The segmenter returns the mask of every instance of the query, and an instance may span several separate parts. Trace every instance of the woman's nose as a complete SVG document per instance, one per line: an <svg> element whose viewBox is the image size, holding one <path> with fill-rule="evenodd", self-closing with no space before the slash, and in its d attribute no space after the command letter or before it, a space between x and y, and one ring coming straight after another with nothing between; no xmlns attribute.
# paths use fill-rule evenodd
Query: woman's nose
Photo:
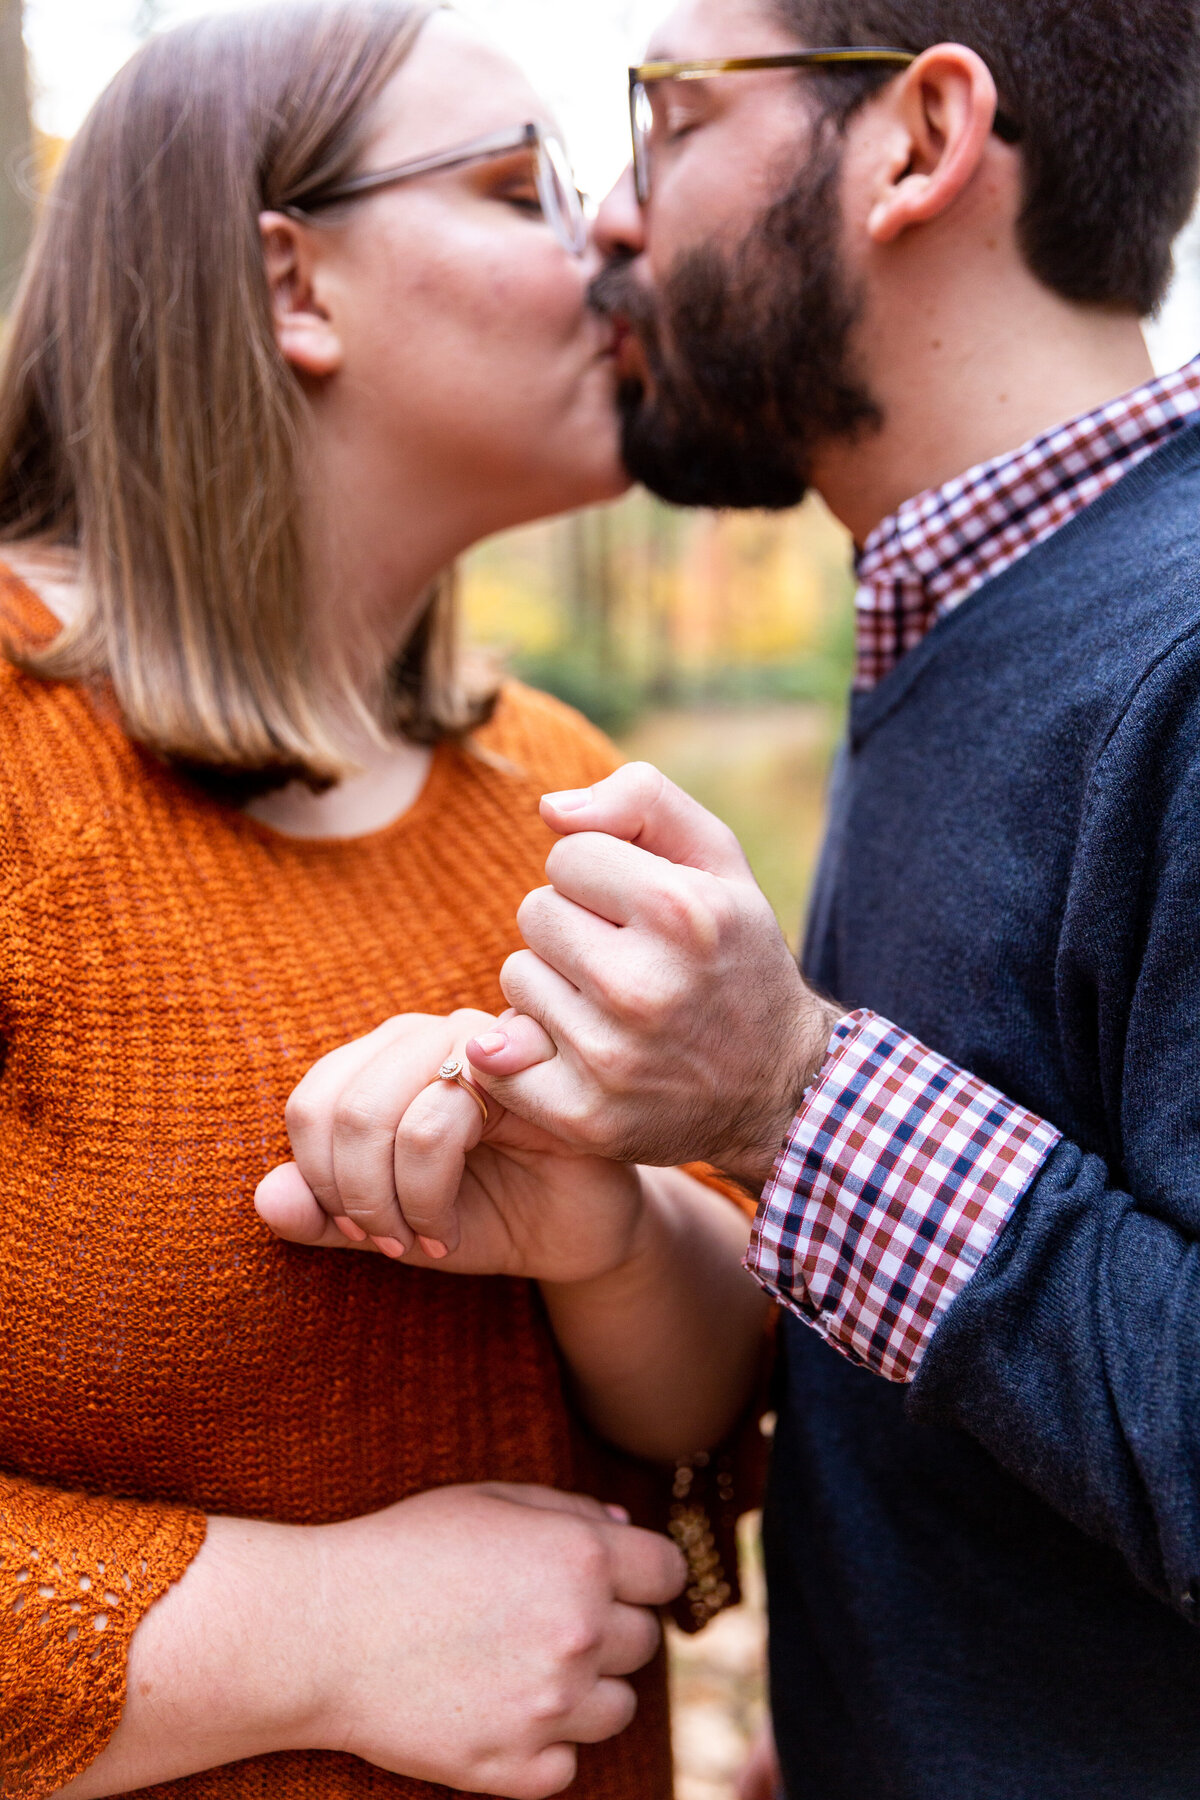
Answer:
<svg viewBox="0 0 1200 1800"><path fill-rule="evenodd" d="M630 164L600 205L592 229L592 242L606 260L616 257L626 260L640 255L646 249L645 214L637 201L632 164Z"/></svg>

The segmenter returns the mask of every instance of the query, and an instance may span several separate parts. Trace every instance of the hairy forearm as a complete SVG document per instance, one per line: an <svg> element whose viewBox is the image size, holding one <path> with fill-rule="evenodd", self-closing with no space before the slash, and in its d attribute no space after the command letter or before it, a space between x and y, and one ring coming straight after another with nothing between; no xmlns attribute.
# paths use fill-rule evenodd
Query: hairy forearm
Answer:
<svg viewBox="0 0 1200 1800"><path fill-rule="evenodd" d="M130 1651L127 1700L119 1727L104 1752L81 1776L59 1791L72 1800L100 1800L255 1756L302 1746L315 1695L311 1658L313 1619L305 1614L313 1601L317 1534L309 1529L213 1518L204 1545L180 1581L150 1610L134 1635Z"/></svg>
<svg viewBox="0 0 1200 1800"><path fill-rule="evenodd" d="M633 1254L619 1268L595 1280L569 1284L541 1284L550 1319L589 1422L619 1447L654 1460L670 1460L716 1444L729 1431L749 1398L761 1354L766 1301L740 1265L748 1237L748 1222L720 1195L679 1170L645 1169L640 1172L647 1193L644 1220Z"/></svg>

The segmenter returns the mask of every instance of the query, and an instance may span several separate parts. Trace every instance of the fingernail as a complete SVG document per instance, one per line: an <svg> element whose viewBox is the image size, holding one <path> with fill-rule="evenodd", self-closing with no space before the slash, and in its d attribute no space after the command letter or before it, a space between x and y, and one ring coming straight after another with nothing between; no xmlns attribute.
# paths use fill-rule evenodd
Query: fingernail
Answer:
<svg viewBox="0 0 1200 1800"><path fill-rule="evenodd" d="M399 1240L384 1238L375 1238L373 1241L381 1252L393 1260L399 1260L405 1256L405 1247Z"/></svg>
<svg viewBox="0 0 1200 1800"><path fill-rule="evenodd" d="M563 812L579 810L590 804L593 798L593 792L591 788L579 790L569 790L544 796L545 801L556 810Z"/></svg>
<svg viewBox="0 0 1200 1800"><path fill-rule="evenodd" d="M368 1234L347 1217L335 1217L334 1222L341 1234L352 1243L365 1242Z"/></svg>
<svg viewBox="0 0 1200 1800"><path fill-rule="evenodd" d="M447 1257L449 1253L447 1247L439 1241L424 1237L419 1237L418 1242L425 1254L434 1260L441 1260Z"/></svg>
<svg viewBox="0 0 1200 1800"><path fill-rule="evenodd" d="M631 1521L631 1515L624 1507L613 1504L608 1504L605 1509L609 1516L616 1522L628 1525Z"/></svg>
<svg viewBox="0 0 1200 1800"><path fill-rule="evenodd" d="M488 1033L472 1041L472 1048L486 1056L496 1055L508 1046L509 1040L505 1033L496 1031Z"/></svg>

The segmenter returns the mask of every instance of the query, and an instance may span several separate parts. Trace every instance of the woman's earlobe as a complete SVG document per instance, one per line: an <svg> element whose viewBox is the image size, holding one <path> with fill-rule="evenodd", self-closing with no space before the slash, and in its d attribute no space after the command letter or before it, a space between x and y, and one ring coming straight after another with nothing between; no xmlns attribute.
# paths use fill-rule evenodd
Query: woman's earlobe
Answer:
<svg viewBox="0 0 1200 1800"><path fill-rule="evenodd" d="M292 310L275 317L276 340L285 359L297 372L315 378L326 378L339 372L343 361L343 349L340 338L329 319L318 312Z"/></svg>

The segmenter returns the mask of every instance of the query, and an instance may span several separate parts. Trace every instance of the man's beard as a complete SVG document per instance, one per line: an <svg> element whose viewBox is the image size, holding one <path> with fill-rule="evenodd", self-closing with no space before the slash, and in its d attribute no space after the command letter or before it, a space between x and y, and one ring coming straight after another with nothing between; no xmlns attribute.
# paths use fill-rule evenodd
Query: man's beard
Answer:
<svg viewBox="0 0 1200 1800"><path fill-rule="evenodd" d="M626 319L643 350L652 384L626 378L619 390L624 460L631 476L671 503L726 508L789 508L803 499L811 483L815 456L829 439L847 439L882 423L881 410L854 372L849 343L862 306L844 270L838 250L840 150L818 134L812 160L798 183L765 213L732 254L707 246L685 253L671 269L657 299L643 290L627 261L614 261L593 283L591 302L602 313Z"/></svg>

